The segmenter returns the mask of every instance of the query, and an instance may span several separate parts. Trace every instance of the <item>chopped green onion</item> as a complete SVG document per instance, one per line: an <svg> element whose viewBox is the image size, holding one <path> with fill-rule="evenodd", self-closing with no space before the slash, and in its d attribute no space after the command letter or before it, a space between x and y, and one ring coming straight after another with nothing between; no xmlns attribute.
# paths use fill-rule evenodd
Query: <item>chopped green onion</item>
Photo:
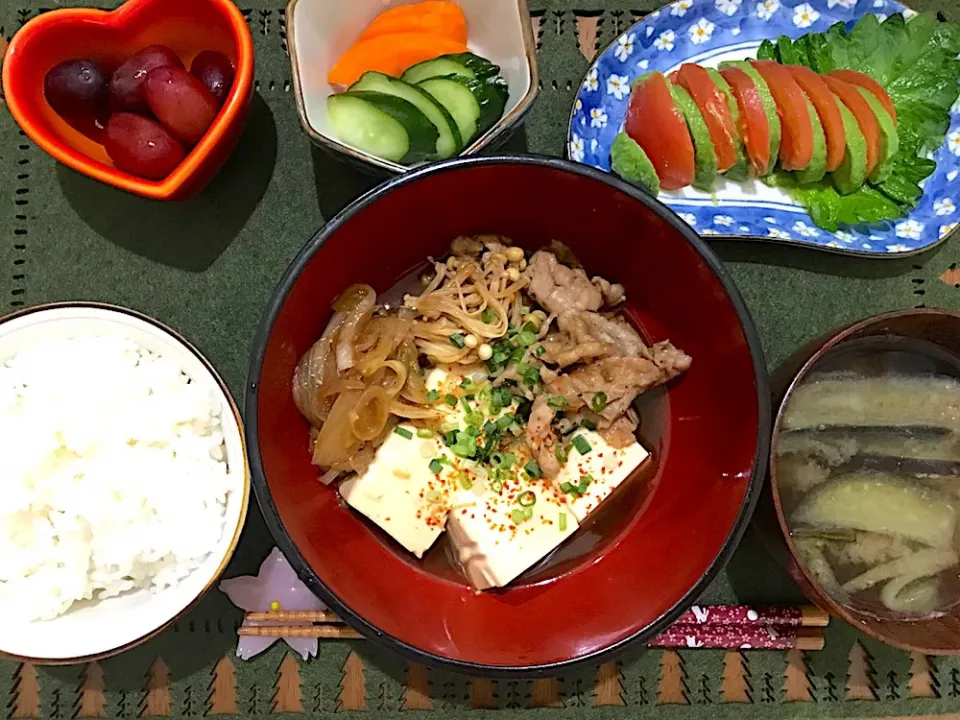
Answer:
<svg viewBox="0 0 960 720"><path fill-rule="evenodd" d="M566 449L563 447L558 445L555 449L554 454L557 460L562 464L567 462L568 457Z"/></svg>
<svg viewBox="0 0 960 720"><path fill-rule="evenodd" d="M524 433L524 429L519 425L515 423L509 427L510 431L514 436L518 436Z"/></svg>
<svg viewBox="0 0 960 720"><path fill-rule="evenodd" d="M428 428L421 428L417 430L417 437L424 439L428 439L434 437L435 434L434 431Z"/></svg>
<svg viewBox="0 0 960 720"><path fill-rule="evenodd" d="M528 347L537 341L537 335L533 332L523 330L518 334L517 339L518 344L522 347Z"/></svg>
<svg viewBox="0 0 960 720"><path fill-rule="evenodd" d="M497 386L491 392L491 404L496 407L495 412L502 408L509 407L512 403L512 395L506 388Z"/></svg>
<svg viewBox="0 0 960 720"><path fill-rule="evenodd" d="M511 513L511 519L514 525L520 525L525 520L524 515L523 509L515 508Z"/></svg>
<svg viewBox="0 0 960 720"><path fill-rule="evenodd" d="M529 386L533 386L541 382L540 369L533 367L526 370L523 374L524 382Z"/></svg>
<svg viewBox="0 0 960 720"><path fill-rule="evenodd" d="M607 404L607 398L606 394L602 392L598 392L593 397L591 401L591 406L596 413L602 413Z"/></svg>
<svg viewBox="0 0 960 720"><path fill-rule="evenodd" d="M451 394L447 394L444 399L444 402L449 406L454 408L457 404L457 398Z"/></svg>
<svg viewBox="0 0 960 720"><path fill-rule="evenodd" d="M519 331L520 330L512 325L508 325L507 331L508 337L512 337L518 333Z"/></svg>
<svg viewBox="0 0 960 720"><path fill-rule="evenodd" d="M592 476L588 474L585 474L581 476L579 484L577 488L578 494L583 495L587 489L593 482Z"/></svg>
<svg viewBox="0 0 960 720"><path fill-rule="evenodd" d="M490 434L495 432L499 429L496 423L491 421L486 421L483 425L483 429L486 434Z"/></svg>
<svg viewBox="0 0 960 720"><path fill-rule="evenodd" d="M504 469L508 469L514 465L517 460L517 456L511 452L507 452L503 457L503 462L501 467Z"/></svg>
<svg viewBox="0 0 960 720"><path fill-rule="evenodd" d="M547 398L547 405L552 409L559 412L567 410L568 402L566 398L562 396L551 396Z"/></svg>
<svg viewBox="0 0 960 720"><path fill-rule="evenodd" d="M458 478L460 486L465 490L470 490L473 485L472 480L461 472Z"/></svg>
<svg viewBox="0 0 960 720"><path fill-rule="evenodd" d="M451 430L446 432L444 437L444 441L446 445L450 446L454 445L457 441L458 435L459 434L457 430Z"/></svg>
<svg viewBox="0 0 960 720"><path fill-rule="evenodd" d="M474 383L472 379L466 376L460 384L460 387L466 390L470 390L474 388Z"/></svg>
<svg viewBox="0 0 960 720"><path fill-rule="evenodd" d="M530 491L525 491L519 495L518 500L518 504L523 507L529 507L533 506L536 502L536 496L534 492Z"/></svg>
<svg viewBox="0 0 960 720"><path fill-rule="evenodd" d="M532 459L525 464L524 469L529 476L533 478L538 478L542 476L542 472L536 460Z"/></svg>
<svg viewBox="0 0 960 720"><path fill-rule="evenodd" d="M394 433L403 437L407 439L412 439L413 433L405 428L399 426L395 428Z"/></svg>
<svg viewBox="0 0 960 720"><path fill-rule="evenodd" d="M471 410L467 412L465 422L472 427L480 427L484 422L484 417L482 413L476 410Z"/></svg>
<svg viewBox="0 0 960 720"><path fill-rule="evenodd" d="M591 420L586 418L581 421L580 426L588 430L594 431L597 429L597 425Z"/></svg>
<svg viewBox="0 0 960 720"><path fill-rule="evenodd" d="M499 478L494 478L489 484L489 486L495 493L499 494L502 492L504 485L503 480Z"/></svg>
<svg viewBox="0 0 960 720"><path fill-rule="evenodd" d="M501 431L506 429L515 422L515 416L511 413L507 413L498 418L496 422L496 427Z"/></svg>
<svg viewBox="0 0 960 720"><path fill-rule="evenodd" d="M521 363L524 355L524 348L519 347L511 352L510 357L510 361L517 364Z"/></svg>
<svg viewBox="0 0 960 720"><path fill-rule="evenodd" d="M559 515L559 530L562 532L566 531L567 527L567 517L566 513L562 512Z"/></svg>
<svg viewBox="0 0 960 720"><path fill-rule="evenodd" d="M530 312L530 308L529 307L525 305L521 305L519 309L519 313L522 315L528 314Z"/></svg>
<svg viewBox="0 0 960 720"><path fill-rule="evenodd" d="M578 494L578 487L569 482L565 481L560 484L560 488L563 493L568 494Z"/></svg>
<svg viewBox="0 0 960 720"><path fill-rule="evenodd" d="M466 427L463 432L467 435L475 438L480 435L480 430L475 426L469 425L471 426Z"/></svg>
<svg viewBox="0 0 960 720"><path fill-rule="evenodd" d="M465 336L461 333L454 333L449 336L450 342L455 346L459 348L464 348L466 341Z"/></svg>
<svg viewBox="0 0 960 720"><path fill-rule="evenodd" d="M589 453L592 449L590 445L584 437L579 435L572 439L572 445L578 450L581 455L585 455Z"/></svg>
<svg viewBox="0 0 960 720"><path fill-rule="evenodd" d="M486 308L481 314L481 321L487 324L493 323L496 319L496 315L492 308Z"/></svg>
<svg viewBox="0 0 960 720"><path fill-rule="evenodd" d="M533 512L532 507L527 507L523 509L523 516L524 520L528 520L532 518Z"/></svg>
<svg viewBox="0 0 960 720"><path fill-rule="evenodd" d="M439 393L435 390L430 390L427 394L427 400L432 403L437 401L439 398Z"/></svg>
<svg viewBox="0 0 960 720"><path fill-rule="evenodd" d="M428 502L437 503L442 501L443 497L439 491L434 490L430 490L425 494L425 498Z"/></svg>
<svg viewBox="0 0 960 720"><path fill-rule="evenodd" d="M432 459L428 466L429 469L432 474L437 475L441 472L443 463L437 459Z"/></svg>
<svg viewBox="0 0 960 720"><path fill-rule="evenodd" d="M541 357L545 354L546 350L545 346L541 345L536 348L535 353L536 357Z"/></svg>

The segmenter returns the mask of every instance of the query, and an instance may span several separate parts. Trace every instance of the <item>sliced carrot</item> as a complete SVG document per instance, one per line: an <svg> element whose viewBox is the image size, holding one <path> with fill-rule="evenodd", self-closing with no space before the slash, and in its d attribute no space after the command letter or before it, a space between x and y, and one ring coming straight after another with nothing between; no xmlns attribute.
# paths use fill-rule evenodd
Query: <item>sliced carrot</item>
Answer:
<svg viewBox="0 0 960 720"><path fill-rule="evenodd" d="M693 144L686 122L675 103L666 80L661 73L652 73L637 81L632 92L625 122L625 132L645 151L655 168L663 189L672 190L684 187L693 183L695 171L695 160Z"/></svg>
<svg viewBox="0 0 960 720"><path fill-rule="evenodd" d="M894 105L889 95L882 85L869 75L854 70L844 69L832 71L829 75L850 84L859 86L869 91L876 97L891 116L895 124L897 119Z"/></svg>
<svg viewBox="0 0 960 720"><path fill-rule="evenodd" d="M768 85L777 107L777 111L782 127L782 137L779 156L781 165L785 170L803 170L809 165L813 154L813 129L803 91L786 68L776 62L759 60L751 62Z"/></svg>
<svg viewBox="0 0 960 720"><path fill-rule="evenodd" d="M374 37L355 44L343 54L328 74L328 81L331 86L345 87L355 83L366 71L376 71L397 77L412 65L444 55L468 52L467 46L461 42L422 33L397 33Z"/></svg>
<svg viewBox="0 0 960 720"><path fill-rule="evenodd" d="M867 169L868 175L875 168L879 158L880 140L880 127L876 116L867 101L853 85L830 75L823 75L822 79L830 89L846 106L854 116L866 140L867 146Z"/></svg>
<svg viewBox="0 0 960 720"><path fill-rule="evenodd" d="M826 170L831 172L837 169L843 161L846 149L846 140L841 112L838 105L839 101L817 73L807 67L798 65L786 66L794 79L810 100L816 111L823 127L826 139Z"/></svg>
<svg viewBox="0 0 960 720"><path fill-rule="evenodd" d="M724 172L732 167L736 161L736 148L735 141L737 130L723 94L702 66L691 63L685 63L680 68L675 82L688 91L704 117L716 155L718 172Z"/></svg>
<svg viewBox="0 0 960 720"><path fill-rule="evenodd" d="M467 42L467 23L463 12L456 3L445 0L424 0L418 3L396 7L381 13L364 31L358 38L358 42L382 35L413 32L430 34L463 43Z"/></svg>
<svg viewBox="0 0 960 720"><path fill-rule="evenodd" d="M748 74L739 68L731 67L720 70L721 74L731 87L740 111L739 133L744 142L753 175L759 177L767 175L771 164L770 135L770 125L760 96L755 84Z"/></svg>

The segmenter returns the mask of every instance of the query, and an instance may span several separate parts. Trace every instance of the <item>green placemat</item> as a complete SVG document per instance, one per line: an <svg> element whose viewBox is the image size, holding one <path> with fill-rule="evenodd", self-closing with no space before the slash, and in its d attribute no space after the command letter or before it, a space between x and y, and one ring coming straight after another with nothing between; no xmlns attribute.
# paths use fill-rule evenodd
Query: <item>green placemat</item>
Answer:
<svg viewBox="0 0 960 720"><path fill-rule="evenodd" d="M318 658L301 663L279 643L257 659L245 663L232 657L240 615L220 593L211 593L189 617L143 647L97 665L42 669L0 659L0 711L11 717L133 717L152 716L326 714L354 710L382 718L427 708L443 717L496 712L634 717L639 713L664 718L736 716L789 717L929 715L960 712L960 658L929 659L886 648L835 622L827 632L827 650L815 653L692 651L640 651L604 666L536 682L479 681L409 665L363 642L323 641ZM91 299L123 304L164 320L197 344L218 367L237 396L241 397L252 337L268 294L289 262L319 226L375 182L312 147L300 129L291 94L282 2L251 0L241 5L253 31L257 54L257 92L249 125L237 151L209 188L196 200L177 205L151 203L107 188L54 163L21 133L6 111L0 113L0 296L8 309L55 300ZM864 260L757 242L718 242L715 246L732 271L758 324L771 368L812 337L869 314L917 305L960 307L959 238L922 256L903 260ZM648 0L532 0L543 89L533 111L507 151L562 155L570 106L593 52L658 4ZM705 592L702 603L799 603L803 598L755 537L749 535L725 571ZM228 575L253 573L271 548L271 539L254 508ZM48 8L6 0L0 4L0 34L10 35L29 18ZM956 0L918 0L914 5L960 21ZM53 1L57 8L81 3Z"/></svg>

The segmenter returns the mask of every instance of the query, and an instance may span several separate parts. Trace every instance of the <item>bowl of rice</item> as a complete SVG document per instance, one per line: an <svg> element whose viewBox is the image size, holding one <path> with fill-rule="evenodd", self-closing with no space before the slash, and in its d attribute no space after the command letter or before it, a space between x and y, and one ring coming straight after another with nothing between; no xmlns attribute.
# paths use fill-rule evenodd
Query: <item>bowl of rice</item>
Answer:
<svg viewBox="0 0 960 720"><path fill-rule="evenodd" d="M125 308L91 303L69 303L32 307L0 320L0 547L0 653L41 663L72 663L105 657L139 645L176 621L215 584L237 546L248 505L250 480L239 414L225 384L198 350L163 324Z"/></svg>

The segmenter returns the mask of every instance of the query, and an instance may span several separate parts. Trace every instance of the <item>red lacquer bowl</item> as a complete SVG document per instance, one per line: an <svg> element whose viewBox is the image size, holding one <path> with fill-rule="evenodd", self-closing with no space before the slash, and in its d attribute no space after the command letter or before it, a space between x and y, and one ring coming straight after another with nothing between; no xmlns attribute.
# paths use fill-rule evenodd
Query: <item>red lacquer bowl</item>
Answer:
<svg viewBox="0 0 960 720"><path fill-rule="evenodd" d="M666 207L608 174L557 159L502 157L448 161L394 179L352 204L309 242L287 271L268 306L256 340L246 400L247 435L256 492L276 542L309 587L357 630L417 661L448 665L478 675L548 674L573 663L594 662L628 644L648 641L691 605L732 553L753 511L768 455L771 401L759 338L740 296L713 252ZM351 283L366 282L382 293L430 256L442 256L457 235L502 233L530 251L556 239L570 246L588 271L625 285L629 312L651 342L668 338L694 356L693 368L666 393L647 399L641 437L660 459L657 474L649 483L634 483L608 502L619 504L600 538L578 536L562 561L535 572L504 591L478 594L452 569L421 564L359 515L341 505L335 490L321 485L308 453L308 427L293 403L290 384L297 360L321 334L330 317L330 302Z"/></svg>
<svg viewBox="0 0 960 720"><path fill-rule="evenodd" d="M15 120L35 143L61 163L96 180L151 199L182 200L196 195L213 177L235 147L243 128L253 95L254 52L250 33L243 15L231 0L129 0L112 12L88 8L52 10L30 21L13 37L4 60L2 78L6 102ZM116 169L103 147L91 137L72 127L51 108L44 97L43 86L47 72L62 61L74 59L92 59L110 73L137 51L154 44L164 44L176 52L188 69L194 57L203 50L218 50L229 58L235 69L235 82L212 126L176 169L162 181L147 180Z"/></svg>

